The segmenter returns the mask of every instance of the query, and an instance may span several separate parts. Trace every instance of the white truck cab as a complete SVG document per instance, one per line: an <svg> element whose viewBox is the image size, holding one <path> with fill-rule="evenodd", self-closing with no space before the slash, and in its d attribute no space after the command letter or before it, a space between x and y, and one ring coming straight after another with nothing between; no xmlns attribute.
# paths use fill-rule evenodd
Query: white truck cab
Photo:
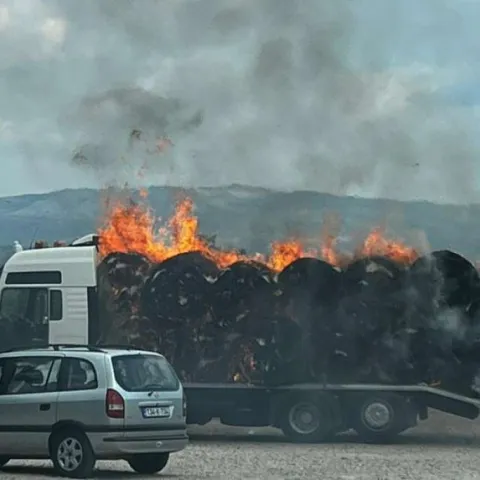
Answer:
<svg viewBox="0 0 480 480"><path fill-rule="evenodd" d="M97 262L97 248L90 235L76 241L72 246L26 250L15 253L2 267L0 278L0 349L18 346L53 343L71 343L86 344L99 333L92 331L99 326L97 321L98 309L96 270Z"/></svg>

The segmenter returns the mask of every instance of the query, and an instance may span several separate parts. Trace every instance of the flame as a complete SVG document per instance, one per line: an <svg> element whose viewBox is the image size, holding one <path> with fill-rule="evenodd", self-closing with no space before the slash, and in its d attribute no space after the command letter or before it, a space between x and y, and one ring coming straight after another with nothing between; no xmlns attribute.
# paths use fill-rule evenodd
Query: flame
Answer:
<svg viewBox="0 0 480 480"><path fill-rule="evenodd" d="M386 238L385 234L380 228L376 228L366 237L359 252L359 256L385 256L399 263L406 264L411 264L419 257L418 253L412 248L391 239Z"/></svg>
<svg viewBox="0 0 480 480"><path fill-rule="evenodd" d="M318 249L308 249L297 239L272 242L270 255L246 255L233 250L227 251L211 245L200 233L198 218L193 214L194 206L191 198L184 198L177 203L173 216L160 228L156 227L157 220L152 211L146 205L132 202L118 201L110 207L103 227L99 229L100 245L100 253L102 257L114 252L130 253L134 252L145 256L153 262L161 262L178 254L197 251L213 261L222 269L238 261L253 261L263 263L275 272L279 272L292 262L298 259L308 257L322 259L335 266L341 266L353 258L376 255L384 256L405 264L410 264L420 256L415 250L401 242L386 238L382 230L374 229L365 239L353 257L337 252L337 240L334 235L323 234ZM140 190L140 196L144 201L147 197L147 190Z"/></svg>

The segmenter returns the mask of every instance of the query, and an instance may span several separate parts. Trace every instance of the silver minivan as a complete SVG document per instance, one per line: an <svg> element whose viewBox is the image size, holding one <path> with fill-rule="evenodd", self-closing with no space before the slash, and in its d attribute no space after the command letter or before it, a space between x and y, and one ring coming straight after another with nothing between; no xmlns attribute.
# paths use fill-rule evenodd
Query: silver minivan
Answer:
<svg viewBox="0 0 480 480"><path fill-rule="evenodd" d="M91 476L97 459L125 459L134 471L143 474L154 474L164 469L171 453L184 449L188 442L186 427L186 402L182 386L173 368L163 356L157 353L125 347L99 347L68 345L54 345L46 347L11 350L0 354L0 466L5 466L10 459L52 459L55 468L61 475L74 478L87 478Z"/></svg>

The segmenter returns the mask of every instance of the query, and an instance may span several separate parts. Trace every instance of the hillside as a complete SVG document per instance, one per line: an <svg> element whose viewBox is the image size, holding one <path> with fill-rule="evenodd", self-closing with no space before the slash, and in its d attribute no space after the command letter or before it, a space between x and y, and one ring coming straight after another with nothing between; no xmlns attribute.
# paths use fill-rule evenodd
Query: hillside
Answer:
<svg viewBox="0 0 480 480"><path fill-rule="evenodd" d="M341 236L348 245L375 226L386 225L392 234L415 244L419 243L418 231L425 232L432 248L451 248L473 259L480 253L477 245L480 229L476 223L480 213L480 205L464 206L438 205L426 202L402 202L379 199L373 200L349 197L341 197L309 191L279 192L258 188L233 185L229 187L217 188L182 189L170 187L154 187L149 190L149 201L159 217L166 218L171 214L176 199L184 192L193 199L203 234L217 234L217 242L222 245L256 251L264 251L272 240L279 239L294 235L312 243L318 239L324 218L333 213L341 219L342 227ZM100 220L105 194L95 190L79 189L58 191L50 193L0 198L0 219L4 227L0 232L0 245L11 245L16 239L26 246L36 237L50 241L57 239L70 240L95 230Z"/></svg>

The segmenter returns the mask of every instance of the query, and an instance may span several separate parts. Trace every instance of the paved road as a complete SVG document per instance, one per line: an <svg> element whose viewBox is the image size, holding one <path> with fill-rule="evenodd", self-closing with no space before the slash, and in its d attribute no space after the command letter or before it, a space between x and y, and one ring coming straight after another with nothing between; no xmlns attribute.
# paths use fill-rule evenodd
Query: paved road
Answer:
<svg viewBox="0 0 480 480"><path fill-rule="evenodd" d="M431 419L402 437L397 445L375 446L358 444L353 436L344 436L334 443L322 445L293 445L285 443L279 434L270 429L231 429L214 424L192 430L192 442L188 449L173 456L164 474L156 478L246 480L251 479L272 480L276 479L370 480L432 480L436 479L461 480L480 480L480 422L471 422L435 413ZM56 478L48 462L14 462L1 476L2 480L21 480L47 478ZM132 478L155 478L138 476L130 472L127 464L120 462L99 462L97 478L113 479Z"/></svg>

